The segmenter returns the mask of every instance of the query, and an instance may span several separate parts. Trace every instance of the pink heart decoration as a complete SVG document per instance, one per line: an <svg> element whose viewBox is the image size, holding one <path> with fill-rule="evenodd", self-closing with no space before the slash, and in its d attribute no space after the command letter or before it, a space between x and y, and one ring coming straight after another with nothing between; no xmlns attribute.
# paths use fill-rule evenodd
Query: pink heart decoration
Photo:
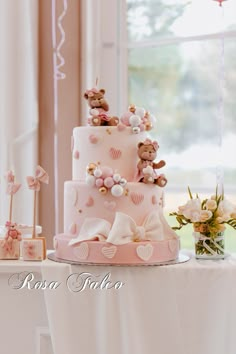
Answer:
<svg viewBox="0 0 236 354"><path fill-rule="evenodd" d="M75 247L74 246L73 252L76 258L80 260L86 260L88 256L89 252L89 247L87 243L86 242L82 242L79 246Z"/></svg>
<svg viewBox="0 0 236 354"><path fill-rule="evenodd" d="M95 144L98 142L98 137L96 135L92 134L89 136L89 139L90 143Z"/></svg>
<svg viewBox="0 0 236 354"><path fill-rule="evenodd" d="M151 257L153 253L153 246L151 244L147 244L145 245L141 245L136 248L137 256L138 254L139 258L145 261L148 261Z"/></svg>
<svg viewBox="0 0 236 354"><path fill-rule="evenodd" d="M168 241L168 246L171 252L174 253L176 252L178 245L178 240L176 239L172 239Z"/></svg>
<svg viewBox="0 0 236 354"><path fill-rule="evenodd" d="M79 159L80 155L78 150L75 150L73 155L74 159Z"/></svg>
<svg viewBox="0 0 236 354"><path fill-rule="evenodd" d="M112 147L111 149L110 147L109 153L111 158L114 159L118 159L120 158L122 154L121 150L117 149L116 149Z"/></svg>
<svg viewBox="0 0 236 354"><path fill-rule="evenodd" d="M94 205L94 200L90 195L85 205L88 207L90 207Z"/></svg>
<svg viewBox="0 0 236 354"><path fill-rule="evenodd" d="M109 210L114 210L116 207L116 202L112 201L105 201L104 203L104 207Z"/></svg>
<svg viewBox="0 0 236 354"><path fill-rule="evenodd" d="M69 228L69 232L74 235L75 234L77 233L77 224L76 223L72 223Z"/></svg>
<svg viewBox="0 0 236 354"><path fill-rule="evenodd" d="M117 247L115 246L111 246L109 247L103 247L101 251L102 251L102 253L106 258L111 259L114 257L117 251Z"/></svg>
<svg viewBox="0 0 236 354"><path fill-rule="evenodd" d="M155 195L153 195L152 198L152 203L153 205L157 204L157 199Z"/></svg>
<svg viewBox="0 0 236 354"><path fill-rule="evenodd" d="M137 205L143 202L144 198L144 195L140 193L139 193L134 192L130 193L130 195L132 202L136 205Z"/></svg>

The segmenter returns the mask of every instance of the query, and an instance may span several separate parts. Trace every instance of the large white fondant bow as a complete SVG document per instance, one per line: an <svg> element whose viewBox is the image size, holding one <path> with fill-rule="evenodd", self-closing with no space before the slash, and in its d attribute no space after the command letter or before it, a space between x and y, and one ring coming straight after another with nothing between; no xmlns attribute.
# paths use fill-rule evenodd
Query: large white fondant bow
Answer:
<svg viewBox="0 0 236 354"><path fill-rule="evenodd" d="M132 218L124 213L118 212L116 213L114 222L112 226L109 222L103 219L95 218L86 218L80 230L79 236L69 241L69 246L85 240L96 240L105 241L113 244L120 245L136 241L158 241L177 237L177 236L167 223L161 210L151 212L145 219L142 226L138 226Z"/></svg>

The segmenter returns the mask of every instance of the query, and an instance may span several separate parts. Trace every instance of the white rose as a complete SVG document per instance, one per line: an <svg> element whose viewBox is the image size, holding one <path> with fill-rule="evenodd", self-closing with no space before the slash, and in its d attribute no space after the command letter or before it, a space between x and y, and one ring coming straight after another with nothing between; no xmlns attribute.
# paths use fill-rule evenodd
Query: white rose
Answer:
<svg viewBox="0 0 236 354"><path fill-rule="evenodd" d="M215 200L209 199L208 199L206 203L206 208L209 210L215 210L217 208L217 204Z"/></svg>
<svg viewBox="0 0 236 354"><path fill-rule="evenodd" d="M201 210L200 215L200 221L203 222L204 222L210 219L212 216L213 215L211 211L207 210Z"/></svg>
<svg viewBox="0 0 236 354"><path fill-rule="evenodd" d="M201 209L201 202L199 198L195 198L197 199L192 199L188 201L185 205L179 207L178 210L178 214L181 215L182 215L186 218L191 220L192 215L196 212L197 213L199 213ZM196 216L195 214L194 218L194 220Z"/></svg>
<svg viewBox="0 0 236 354"><path fill-rule="evenodd" d="M199 211L196 211L192 212L189 218L191 221L192 222L200 222L200 213Z"/></svg>
<svg viewBox="0 0 236 354"><path fill-rule="evenodd" d="M225 199L221 201L220 202L218 208L219 213L225 214L229 214L233 212L235 207L234 206L231 202ZM222 216L221 214L220 216Z"/></svg>

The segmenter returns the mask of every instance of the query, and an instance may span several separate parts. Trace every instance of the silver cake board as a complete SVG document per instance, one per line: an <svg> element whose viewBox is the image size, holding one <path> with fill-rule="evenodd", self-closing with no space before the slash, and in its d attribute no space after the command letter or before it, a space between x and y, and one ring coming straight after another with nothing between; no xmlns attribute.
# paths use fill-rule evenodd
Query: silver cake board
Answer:
<svg viewBox="0 0 236 354"><path fill-rule="evenodd" d="M93 263L87 262L89 263L77 261L73 261L61 259L56 257L55 252L53 252L49 254L48 253L47 257L49 260L60 263L64 263L73 265L94 266L111 266L122 267L122 266L131 267L136 266L134 267L141 266L159 266L172 265L179 264L187 262L190 258L188 255L183 254L180 252L178 258L174 260L163 262L157 262L145 264L140 263L138 264L123 264L103 263Z"/></svg>

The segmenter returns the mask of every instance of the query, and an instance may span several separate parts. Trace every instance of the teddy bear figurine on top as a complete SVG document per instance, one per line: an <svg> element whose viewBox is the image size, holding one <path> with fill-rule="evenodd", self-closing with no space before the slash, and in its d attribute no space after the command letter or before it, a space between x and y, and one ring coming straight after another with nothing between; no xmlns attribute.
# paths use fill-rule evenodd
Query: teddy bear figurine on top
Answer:
<svg viewBox="0 0 236 354"><path fill-rule="evenodd" d="M88 102L88 104L90 108L89 112L91 116L88 120L89 125L96 126L117 126L119 123L119 118L114 116L110 116L109 112L109 106L104 96L105 94L105 90L103 89L98 90L97 88L93 88L89 90L88 90L84 93L84 97Z"/></svg>
<svg viewBox="0 0 236 354"><path fill-rule="evenodd" d="M159 147L157 141L152 141L149 139L144 140L146 141L138 143L138 155L140 159L137 166L138 171L137 172L137 180L144 183L149 184L156 184L161 187L163 187L167 184L167 180L164 174L157 174L156 169L159 169L165 166L166 162L162 160L158 162L154 162L157 155L157 151Z"/></svg>

